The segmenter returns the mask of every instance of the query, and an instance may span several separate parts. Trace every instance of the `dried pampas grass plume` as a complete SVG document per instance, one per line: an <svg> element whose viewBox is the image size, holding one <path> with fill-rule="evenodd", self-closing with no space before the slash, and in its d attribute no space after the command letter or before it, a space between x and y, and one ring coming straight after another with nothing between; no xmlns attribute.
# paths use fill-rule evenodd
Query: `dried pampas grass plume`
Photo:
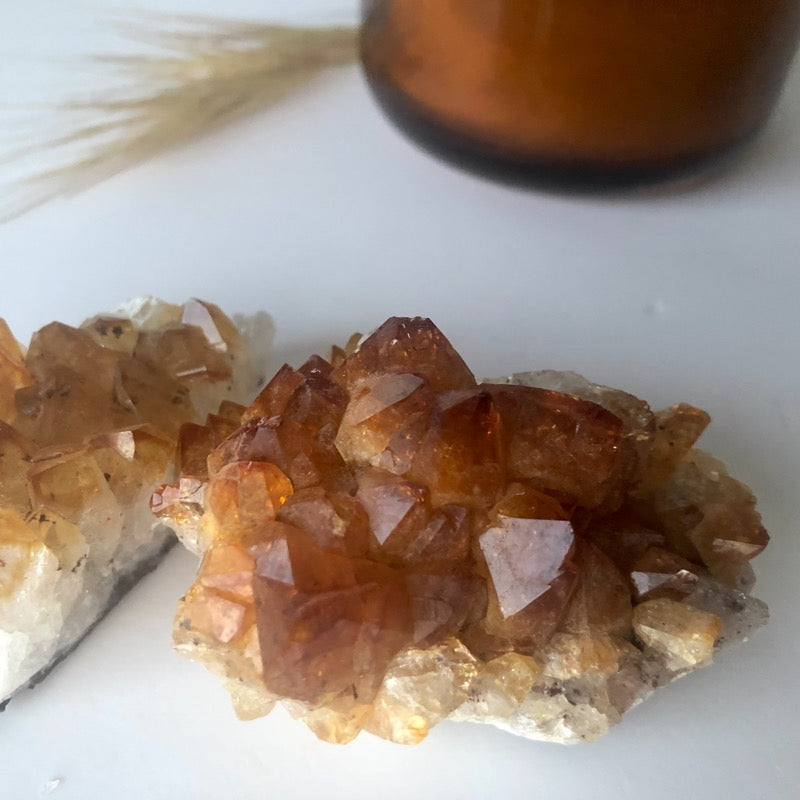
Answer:
<svg viewBox="0 0 800 800"><path fill-rule="evenodd" d="M93 99L60 103L52 107L52 121L63 130L61 118L80 116L81 122L6 157L10 161L32 153L53 155L63 151L72 153L63 165L57 164L19 180L5 196L5 207L0 207L0 221L12 219L56 197L75 194L142 161L244 117L267 109L308 82L325 69L354 62L357 54L357 30L353 27L300 27L202 17L156 18L153 24L120 22L118 26L124 35L154 48L157 54L95 57L91 62L121 76L124 90L104 93Z"/></svg>

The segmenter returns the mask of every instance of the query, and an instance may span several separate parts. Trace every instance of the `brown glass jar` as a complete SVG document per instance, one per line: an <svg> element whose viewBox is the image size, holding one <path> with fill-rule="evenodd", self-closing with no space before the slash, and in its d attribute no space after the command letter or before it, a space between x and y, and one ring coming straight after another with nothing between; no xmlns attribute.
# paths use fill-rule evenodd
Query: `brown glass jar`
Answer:
<svg viewBox="0 0 800 800"><path fill-rule="evenodd" d="M363 7L362 60L368 81L384 109L412 137L430 149L469 166L523 180L580 188L624 186L671 179L717 164L749 141L765 122L778 97L800 35L800 0L366 0Z"/></svg>

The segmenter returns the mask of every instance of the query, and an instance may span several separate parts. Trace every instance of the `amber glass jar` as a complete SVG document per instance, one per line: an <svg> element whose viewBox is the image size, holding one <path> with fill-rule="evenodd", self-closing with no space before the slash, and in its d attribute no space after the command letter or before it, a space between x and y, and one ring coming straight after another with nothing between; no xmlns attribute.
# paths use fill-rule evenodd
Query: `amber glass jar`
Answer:
<svg viewBox="0 0 800 800"><path fill-rule="evenodd" d="M407 132L430 149L469 165L535 182L586 188L636 184L678 177L717 164L750 140L765 122L778 97L800 35L800 0L366 0L363 5L362 60L370 86L388 114Z"/></svg>

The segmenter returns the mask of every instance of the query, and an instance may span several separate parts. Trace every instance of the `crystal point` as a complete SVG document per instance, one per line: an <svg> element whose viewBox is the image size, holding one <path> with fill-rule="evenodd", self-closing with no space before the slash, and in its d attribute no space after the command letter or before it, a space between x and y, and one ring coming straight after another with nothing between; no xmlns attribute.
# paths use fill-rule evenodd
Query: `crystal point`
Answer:
<svg viewBox="0 0 800 800"><path fill-rule="evenodd" d="M501 526L490 528L479 536L479 544L487 565L503 617L509 617L519 612L547 591L555 579L561 574L564 563L573 546L574 536L571 524L566 521L501 518Z"/></svg>

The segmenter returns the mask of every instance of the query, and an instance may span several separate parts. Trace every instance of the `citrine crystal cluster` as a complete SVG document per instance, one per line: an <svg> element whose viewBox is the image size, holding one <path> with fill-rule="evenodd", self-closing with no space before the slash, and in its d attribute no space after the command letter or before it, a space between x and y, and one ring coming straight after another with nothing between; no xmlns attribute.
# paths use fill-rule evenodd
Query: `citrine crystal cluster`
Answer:
<svg viewBox="0 0 800 800"><path fill-rule="evenodd" d="M73 647L107 609L175 541L168 529L154 522L148 505L154 488L172 477L177 436L182 423L204 419L209 410L234 405L225 398L253 396L258 385L246 345L234 324L215 305L193 300L181 307L143 298L113 315L95 317L77 328L54 322L35 333L25 353L0 319L0 704L20 687L36 680ZM266 317L249 322L266 335L269 323Z"/></svg>
<svg viewBox="0 0 800 800"><path fill-rule="evenodd" d="M630 394L589 383L573 373L538 372L480 384L448 341L429 320L392 318L355 348L335 349L329 362L315 355L297 370L285 365L247 409L180 430L180 482L163 487L153 498L155 510L202 559L196 579L180 602L175 625L176 646L224 676L239 717L250 718L267 713L278 699L325 741L346 742L364 730L396 742L417 743L443 718L487 722L531 738L568 742L594 740L657 687L710 662L716 647L744 638L766 620L766 606L748 594L754 578L749 562L768 542L749 489L729 476L721 462L692 447L710 420L707 414L684 403L656 413Z"/></svg>

